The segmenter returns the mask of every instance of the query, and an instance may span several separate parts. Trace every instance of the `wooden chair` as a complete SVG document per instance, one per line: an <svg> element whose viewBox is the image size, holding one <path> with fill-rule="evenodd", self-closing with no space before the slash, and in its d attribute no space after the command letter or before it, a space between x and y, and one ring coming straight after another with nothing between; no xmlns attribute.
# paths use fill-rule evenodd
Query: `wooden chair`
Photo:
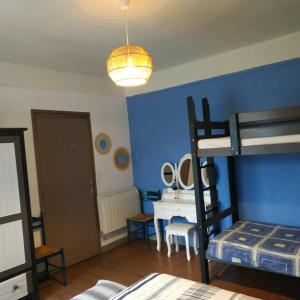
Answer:
<svg viewBox="0 0 300 300"><path fill-rule="evenodd" d="M135 233L135 236L138 237L138 233L141 232L143 233L143 239L147 240L148 242L148 249L152 248L151 247L151 244L150 237L156 233L151 234L149 229L154 227L154 215L152 214L145 214L144 211L144 201L152 201L150 202L156 201L161 199L161 192L159 191L143 191L139 190L139 194L141 203L141 213L135 216L129 218L128 217L127 222L128 244L131 245L132 238L131 237L132 234ZM163 230L162 221L160 221L160 230L162 230L162 237L164 236L163 234ZM132 228L133 226L134 224L134 228Z"/></svg>
<svg viewBox="0 0 300 300"><path fill-rule="evenodd" d="M64 249L62 248L57 248L46 245L44 227L42 213L40 217L32 217L32 229L35 230L39 230L41 231L41 235L42 245L40 246L35 248L35 265L37 265L43 263L45 264L45 270L47 279L50 278L50 273L54 271L60 270L62 272L63 278L63 283L65 287L67 284L66 268L65 266ZM60 265L58 266L51 263L50 264L48 259L59 256L60 258ZM49 267L50 265L51 269Z"/></svg>

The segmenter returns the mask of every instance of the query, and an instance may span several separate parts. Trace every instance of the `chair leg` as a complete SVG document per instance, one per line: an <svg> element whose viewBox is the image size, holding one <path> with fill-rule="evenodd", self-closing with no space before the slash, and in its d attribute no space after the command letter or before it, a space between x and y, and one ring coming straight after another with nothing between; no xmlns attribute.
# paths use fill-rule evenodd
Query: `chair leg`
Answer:
<svg viewBox="0 0 300 300"><path fill-rule="evenodd" d="M149 226L147 226L146 222L145 225L145 235L146 233L147 247L149 251L151 248L151 243L149 230Z"/></svg>
<svg viewBox="0 0 300 300"><path fill-rule="evenodd" d="M127 237L128 245L131 246L131 233L130 226L130 222L131 221L127 220Z"/></svg>
<svg viewBox="0 0 300 300"><path fill-rule="evenodd" d="M200 254L198 253L197 240L197 235L196 230L194 230L193 235L193 243L195 255L196 255Z"/></svg>
<svg viewBox="0 0 300 300"><path fill-rule="evenodd" d="M50 277L49 274L49 270L48 259L45 259L45 269L47 281Z"/></svg>
<svg viewBox="0 0 300 300"><path fill-rule="evenodd" d="M61 268L63 276L63 282L64 286L67 286L67 280L66 269L65 264L64 251L62 248L60 253L61 259Z"/></svg>
<svg viewBox="0 0 300 300"><path fill-rule="evenodd" d="M147 234L146 230L147 232L146 227L146 223L143 223L142 225L143 235L143 239L146 240L147 240Z"/></svg>
<svg viewBox="0 0 300 300"><path fill-rule="evenodd" d="M187 259L189 262L191 259L190 251L189 242L189 237L188 232L185 236L186 251Z"/></svg>
<svg viewBox="0 0 300 300"><path fill-rule="evenodd" d="M170 238L171 236L167 231L166 235L166 239L168 251L168 257L171 257L171 249Z"/></svg>

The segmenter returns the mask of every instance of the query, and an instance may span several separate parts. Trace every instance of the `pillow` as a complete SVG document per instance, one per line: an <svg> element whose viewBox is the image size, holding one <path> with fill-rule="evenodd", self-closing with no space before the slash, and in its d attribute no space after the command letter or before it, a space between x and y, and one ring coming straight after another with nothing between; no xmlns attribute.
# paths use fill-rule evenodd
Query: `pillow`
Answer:
<svg viewBox="0 0 300 300"><path fill-rule="evenodd" d="M112 281L104 280L99 280L95 286L76 296L71 299L72 300L107 300L116 295L125 289L126 289L126 286L120 284Z"/></svg>

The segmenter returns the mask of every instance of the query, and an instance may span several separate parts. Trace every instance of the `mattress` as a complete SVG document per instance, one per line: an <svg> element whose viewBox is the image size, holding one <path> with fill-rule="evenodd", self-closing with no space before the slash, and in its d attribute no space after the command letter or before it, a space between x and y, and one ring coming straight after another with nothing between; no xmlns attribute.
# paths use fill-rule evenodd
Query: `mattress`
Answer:
<svg viewBox="0 0 300 300"><path fill-rule="evenodd" d="M217 259L230 263L242 264L242 265L298 277L300 277L300 228L291 227L246 221L238 221L230 228L222 232L209 242L207 253L207 258L212 260Z"/></svg>
<svg viewBox="0 0 300 300"><path fill-rule="evenodd" d="M203 299L210 300L253 300L258 298L250 297L225 290L209 285L199 283L189 280L165 274L156 274L151 274L127 289L121 292L112 298L114 300L122 300L120 299L129 300L176 300L174 299L187 300Z"/></svg>
<svg viewBox="0 0 300 300"><path fill-rule="evenodd" d="M293 135L289 135L275 136L267 137L251 138L241 139L241 146L245 147L249 146L268 145L277 144L296 143L300 143L300 134L297 134ZM198 143L198 148L201 149L206 149L227 148L231 148L231 144L230 137L220 137L222 138L201 139Z"/></svg>

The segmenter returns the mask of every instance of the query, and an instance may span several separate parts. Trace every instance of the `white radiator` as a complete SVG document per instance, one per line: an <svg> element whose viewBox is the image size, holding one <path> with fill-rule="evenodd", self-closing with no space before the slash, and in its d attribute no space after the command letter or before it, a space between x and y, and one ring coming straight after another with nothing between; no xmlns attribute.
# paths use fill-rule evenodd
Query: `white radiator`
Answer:
<svg viewBox="0 0 300 300"><path fill-rule="evenodd" d="M102 238L105 239L105 236L110 235L110 234L126 227L126 219L139 213L140 213L140 204L139 193L135 187L130 187L107 193L103 193L98 195L98 205Z"/></svg>

